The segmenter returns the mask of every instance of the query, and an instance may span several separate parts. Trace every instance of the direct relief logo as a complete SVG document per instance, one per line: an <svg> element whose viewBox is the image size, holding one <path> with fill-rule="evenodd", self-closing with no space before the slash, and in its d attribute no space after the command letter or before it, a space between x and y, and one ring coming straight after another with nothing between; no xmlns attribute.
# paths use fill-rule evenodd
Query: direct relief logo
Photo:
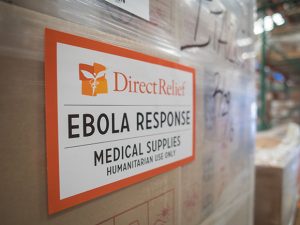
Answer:
<svg viewBox="0 0 300 225"><path fill-rule="evenodd" d="M181 96L185 96L185 81L169 80L162 78L158 78L150 80L146 80L136 79L130 75L127 75L123 72L111 72L110 75L114 81L111 85L112 91L118 93L123 92L135 94L149 94L158 95ZM94 65L83 64L79 64L79 73L80 79L82 83L82 95L91 96L96 96L100 94L108 94L108 82L105 76L107 71L105 66L97 63L92 64Z"/></svg>
<svg viewBox="0 0 300 225"><path fill-rule="evenodd" d="M92 64L94 65L83 64L79 64L79 76L82 83L82 95L95 96L99 94L107 94L108 92L108 87L107 80L105 77L105 73L106 67L100 64L96 63Z"/></svg>

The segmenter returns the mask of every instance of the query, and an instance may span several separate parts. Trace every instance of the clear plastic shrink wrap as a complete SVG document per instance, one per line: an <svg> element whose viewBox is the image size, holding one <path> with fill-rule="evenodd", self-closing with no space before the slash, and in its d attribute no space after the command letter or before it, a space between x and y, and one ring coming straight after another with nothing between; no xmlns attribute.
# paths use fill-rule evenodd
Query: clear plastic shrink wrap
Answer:
<svg viewBox="0 0 300 225"><path fill-rule="evenodd" d="M300 149L300 130L297 124L290 123L290 124L280 126L269 131L259 133L256 142L256 155L255 159L256 169L255 216L255 224L262 225L276 224L289 225L294 223L295 213L296 213L298 190L298 184L297 180L299 171Z"/></svg>
<svg viewBox="0 0 300 225"><path fill-rule="evenodd" d="M2 157L0 158L1 200L0 208L2 224L78 224L125 225L128 218L137 218L138 224L154 225L249 225L253 225L254 147L255 125L255 91L253 69L252 29L254 0L225 2L216 0L210 1L184 0L150 0L150 21L142 19L103 1L83 1L51 0L33 1L12 0L8 2L0 2L0 66L3 76L1 84L0 108L2 129L0 135ZM196 71L196 158L192 163L104 196L49 216L47 212L47 197L45 148L44 83L44 31L45 27L108 43L194 67ZM147 215L143 212L144 202L151 208ZM164 209L168 209L167 213L161 218Z"/></svg>
<svg viewBox="0 0 300 225"><path fill-rule="evenodd" d="M200 204L196 205L190 224L253 224L252 214L253 202L254 168L253 157L255 126L255 105L253 67L252 29L254 1L180 1L180 37L180 47L184 62L191 64L197 69L197 97L201 97L202 103L197 105L197 117L201 121L197 131L203 139L200 143L199 163L188 165L182 169L181 187L185 187L194 182L198 178L191 176L193 170L195 174L202 170L201 180L199 184ZM191 209L187 207L182 207L182 213L183 217L190 214ZM188 191L183 191L183 196L188 195ZM186 224L183 219L180 224Z"/></svg>

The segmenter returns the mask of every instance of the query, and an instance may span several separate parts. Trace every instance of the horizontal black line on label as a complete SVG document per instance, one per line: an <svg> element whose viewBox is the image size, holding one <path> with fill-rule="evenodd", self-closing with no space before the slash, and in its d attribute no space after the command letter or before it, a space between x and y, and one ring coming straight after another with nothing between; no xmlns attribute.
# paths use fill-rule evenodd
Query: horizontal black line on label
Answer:
<svg viewBox="0 0 300 225"><path fill-rule="evenodd" d="M126 106L141 107L146 106L144 107L150 106L154 106L165 107L163 106L170 107L190 107L193 105L178 105L180 104L176 105L138 105L134 104L136 105L132 105L124 104L120 105L122 104L117 105L107 104L64 104L64 106Z"/></svg>
<svg viewBox="0 0 300 225"><path fill-rule="evenodd" d="M120 141L132 139L141 138L145 137L156 136L165 134L176 133L181 132L192 131L192 128L187 128L189 129L183 129L174 131L166 132L157 133L153 134L138 136L127 138L118 139L106 141L100 142L91 143L87 144L77 145L65 147L65 149L67 149L79 147L93 145L106 143Z"/></svg>

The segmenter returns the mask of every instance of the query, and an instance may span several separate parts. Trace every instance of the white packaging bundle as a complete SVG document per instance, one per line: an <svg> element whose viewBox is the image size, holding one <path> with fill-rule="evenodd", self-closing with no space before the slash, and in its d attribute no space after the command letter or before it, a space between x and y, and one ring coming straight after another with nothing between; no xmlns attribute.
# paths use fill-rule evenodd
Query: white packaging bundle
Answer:
<svg viewBox="0 0 300 225"><path fill-rule="evenodd" d="M257 224L269 224L273 223L282 224L293 224L295 217L297 204L298 188L299 183L298 178L299 171L300 131L298 124L292 124L283 125L268 131L259 133L257 137L256 152L255 162L256 166L255 220ZM273 218L271 220L267 218Z"/></svg>
<svg viewBox="0 0 300 225"><path fill-rule="evenodd" d="M8 77L2 84L0 103L5 106L0 111L3 115L1 122L7 130L1 134L2 149L9 149L4 154L0 176L5 181L2 199L1 208L5 224L78 224L135 224L196 225L231 224L252 225L252 212L254 172L253 157L255 128L253 59L251 58L252 44L253 1L234 2L208 1L172 1L150 0L148 20L105 1L68 1L64 0L50 1L31 1L12 0L12 4L0 3L1 16L0 25L2 29L0 43L1 67L5 73L13 72L15 76ZM195 158L191 163L134 185L54 215L47 216L47 197L45 160L44 117L44 31L45 27L111 44L196 68L196 135ZM11 158L11 152L15 152L19 157ZM10 88L10 83L14 83L14 89Z"/></svg>

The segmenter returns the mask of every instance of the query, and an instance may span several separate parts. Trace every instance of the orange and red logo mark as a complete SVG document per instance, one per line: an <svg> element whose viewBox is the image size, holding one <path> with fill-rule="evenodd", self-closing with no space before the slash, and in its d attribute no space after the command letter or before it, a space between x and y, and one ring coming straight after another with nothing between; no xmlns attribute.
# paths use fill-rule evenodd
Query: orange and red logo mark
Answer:
<svg viewBox="0 0 300 225"><path fill-rule="evenodd" d="M108 93L108 86L107 81L105 77L105 73L106 67L100 64L96 63L92 64L94 65L83 64L79 64L79 77L82 82L82 95L95 96L99 94L104 94Z"/></svg>

